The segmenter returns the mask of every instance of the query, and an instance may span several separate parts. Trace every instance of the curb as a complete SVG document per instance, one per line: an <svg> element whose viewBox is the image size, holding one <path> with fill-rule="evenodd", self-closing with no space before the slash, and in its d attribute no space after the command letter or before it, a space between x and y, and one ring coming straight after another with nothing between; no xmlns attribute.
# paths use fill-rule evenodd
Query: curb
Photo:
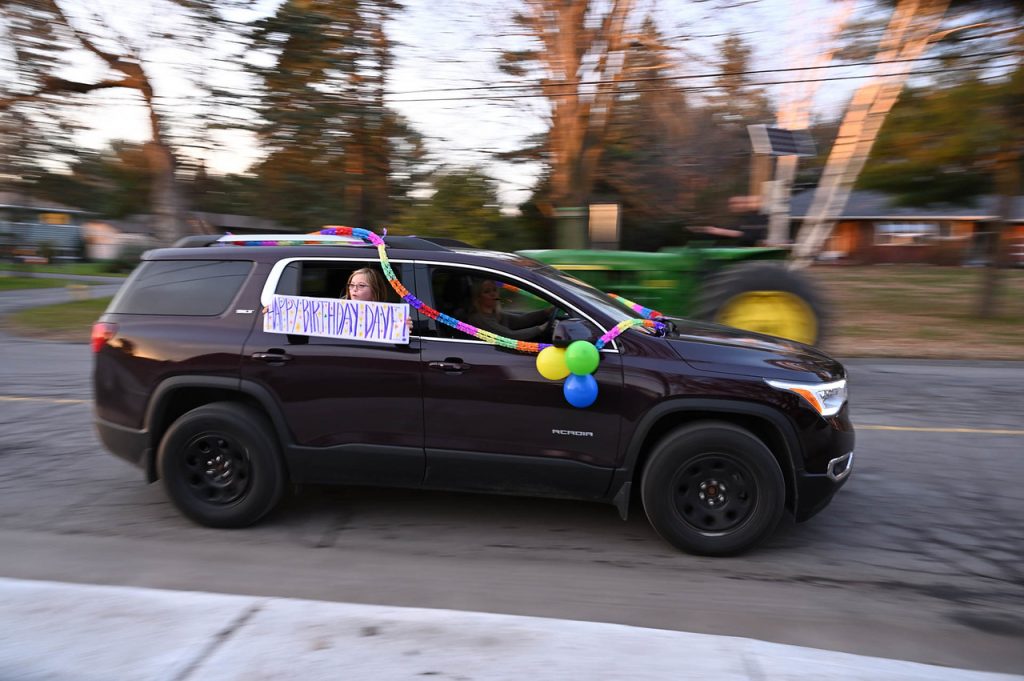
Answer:
<svg viewBox="0 0 1024 681"><path fill-rule="evenodd" d="M681 679L707 677L722 681L747 681L751 679L913 681L1021 681L1021 676L963 670L771 643L745 638L696 634L611 624L443 610L373 606L293 599L254 597L123 587L78 585L0 578L0 679L32 681L46 679L142 681L252 681L256 679L404 679L430 677L453 679Z"/></svg>

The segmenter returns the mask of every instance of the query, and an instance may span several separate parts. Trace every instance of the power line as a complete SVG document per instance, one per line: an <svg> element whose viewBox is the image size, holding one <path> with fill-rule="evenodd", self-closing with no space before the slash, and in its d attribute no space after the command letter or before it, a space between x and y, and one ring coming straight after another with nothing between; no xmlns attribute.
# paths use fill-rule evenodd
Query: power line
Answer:
<svg viewBox="0 0 1024 681"><path fill-rule="evenodd" d="M922 57L876 61L867 61L809 66L802 66L782 68L667 76L636 77L617 80L608 80L588 81L585 85L599 85L623 82L655 82L749 75L758 75L796 71L811 71L862 66L869 66L924 61L948 58L948 55L931 55ZM432 88L391 93L392 97L435 92L439 93L473 91L488 91L513 89L522 89L536 86L533 84L495 84L489 85L446 88ZM956 56L957 59L967 59L983 57L997 58L1019 54L1014 49L1009 51L976 53ZM575 87L579 84L566 83L564 84L551 84L550 87Z"/></svg>
<svg viewBox="0 0 1024 681"><path fill-rule="evenodd" d="M460 102L493 101L541 98L574 97L580 96L580 92L567 92L565 93L533 93L506 95L485 95L469 97L450 97L389 100L391 104L444 102ZM838 81L875 78L874 74L867 75L837 76L823 78L780 80L749 83L749 87ZM640 88L629 90L628 93L663 92L673 91L678 92L687 92L720 89L720 85L705 85L701 86L686 86L655 88ZM937 75L960 71L983 71L987 66L966 66L917 72L912 75Z"/></svg>
<svg viewBox="0 0 1024 681"><path fill-rule="evenodd" d="M465 97L423 98L394 100L387 96L388 104L447 102L472 102L518 100L581 96L579 92L553 93L533 93L502 95L488 95ZM874 73L865 75L833 76L825 78L797 79L753 82L746 85L753 87L852 80L874 78ZM653 88L641 88L628 90L622 94L656 92L690 92L720 89L720 85L702 85ZM311 106L324 104L345 105L355 104L366 106L365 100L355 97L342 95L331 99L301 100L302 106ZM989 66L977 65L914 72L912 75L938 75L963 71L983 71ZM983 78L990 81L996 76Z"/></svg>

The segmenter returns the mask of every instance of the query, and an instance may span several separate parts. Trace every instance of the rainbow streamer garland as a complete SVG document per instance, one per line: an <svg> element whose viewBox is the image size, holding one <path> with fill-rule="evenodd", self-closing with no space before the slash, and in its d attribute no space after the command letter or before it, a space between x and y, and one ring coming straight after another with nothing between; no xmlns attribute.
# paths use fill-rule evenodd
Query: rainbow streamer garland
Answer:
<svg viewBox="0 0 1024 681"><path fill-rule="evenodd" d="M628 319L620 322L615 327L604 334L595 342L595 346L600 350L607 343L622 333L630 328L640 326L661 331L666 326L662 323L647 319Z"/></svg>
<svg viewBox="0 0 1024 681"><path fill-rule="evenodd" d="M527 342L505 337L463 322L432 308L413 295L397 278L387 258L386 245L380 236L367 229L342 226L328 226L315 233L326 236L351 236L376 245L384 276L395 292L408 304L429 318L490 344L523 352L538 353L552 344ZM650 319L626 319L601 336L594 344L599 350L627 329L639 326L661 330L665 325ZM314 244L321 245L325 242L289 239L234 242L230 245L257 246L284 246ZM656 312L622 299L626 303L645 316L661 316ZM502 283L504 289L519 291L518 287Z"/></svg>
<svg viewBox="0 0 1024 681"><path fill-rule="evenodd" d="M608 295L620 301L642 316L646 319L657 319L665 316L661 312L645 307L614 293L609 293Z"/></svg>

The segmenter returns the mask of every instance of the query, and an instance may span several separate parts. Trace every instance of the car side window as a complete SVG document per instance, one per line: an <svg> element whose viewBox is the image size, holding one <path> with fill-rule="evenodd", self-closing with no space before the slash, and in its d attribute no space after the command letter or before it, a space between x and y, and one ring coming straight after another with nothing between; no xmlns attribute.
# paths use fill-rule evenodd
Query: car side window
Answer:
<svg viewBox="0 0 1024 681"><path fill-rule="evenodd" d="M182 316L216 316L224 313L253 269L252 261L180 260L157 260L143 262L131 276L131 286L122 287L121 291L112 302L108 311L123 314Z"/></svg>
<svg viewBox="0 0 1024 681"><path fill-rule="evenodd" d="M403 302L399 296L387 282L377 260L357 261L300 260L289 263L283 270L277 282L274 293L282 295L293 295L330 298L340 298L346 295L346 286L349 276L355 271L362 268L369 268L379 273L384 284L384 299L380 302L399 303ZM392 263L392 268L401 281L411 280L412 266L404 263Z"/></svg>
<svg viewBox="0 0 1024 681"><path fill-rule="evenodd" d="M501 335L531 342L550 342L554 320L568 317L572 314L541 290L529 285L503 280L498 273L453 267L438 266L429 268L430 289L434 305L438 311L465 323ZM475 340L472 336L437 321L432 321L424 335L436 337Z"/></svg>
<svg viewBox="0 0 1024 681"><path fill-rule="evenodd" d="M404 302L385 279L377 259L364 261L300 260L292 262L284 267L275 287L275 294L327 298L341 298L347 294L346 288L350 275L358 269L369 268L381 273L381 279L384 283L384 299L379 302L398 303ZM392 267L399 280L411 287L412 273L412 264L392 262ZM412 309L413 325L411 331L412 336L421 335L427 324L427 319ZM316 344L328 343L332 344L353 342L327 338L309 337L297 342L306 342ZM293 342L307 337L290 336Z"/></svg>

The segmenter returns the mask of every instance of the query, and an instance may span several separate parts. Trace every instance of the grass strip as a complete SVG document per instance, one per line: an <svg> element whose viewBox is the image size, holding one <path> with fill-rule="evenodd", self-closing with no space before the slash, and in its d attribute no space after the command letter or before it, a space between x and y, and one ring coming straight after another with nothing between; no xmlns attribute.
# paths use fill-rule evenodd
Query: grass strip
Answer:
<svg viewBox="0 0 1024 681"><path fill-rule="evenodd" d="M3 322L7 330L20 336L57 340L86 342L90 339L92 325L104 312L110 301L110 296L63 303L24 310L9 315Z"/></svg>
<svg viewBox="0 0 1024 681"><path fill-rule="evenodd" d="M0 291L20 290L46 288L56 288L73 286L76 287L86 285L95 285L97 282L83 282L59 279L7 276L0 276Z"/></svg>
<svg viewBox="0 0 1024 681"><path fill-rule="evenodd" d="M35 264L23 263L0 263L0 270L16 272L30 272L64 274L109 276L116 277L126 277L127 273L120 273L110 272L110 263L98 262L91 262L87 263L78 262L74 263Z"/></svg>

